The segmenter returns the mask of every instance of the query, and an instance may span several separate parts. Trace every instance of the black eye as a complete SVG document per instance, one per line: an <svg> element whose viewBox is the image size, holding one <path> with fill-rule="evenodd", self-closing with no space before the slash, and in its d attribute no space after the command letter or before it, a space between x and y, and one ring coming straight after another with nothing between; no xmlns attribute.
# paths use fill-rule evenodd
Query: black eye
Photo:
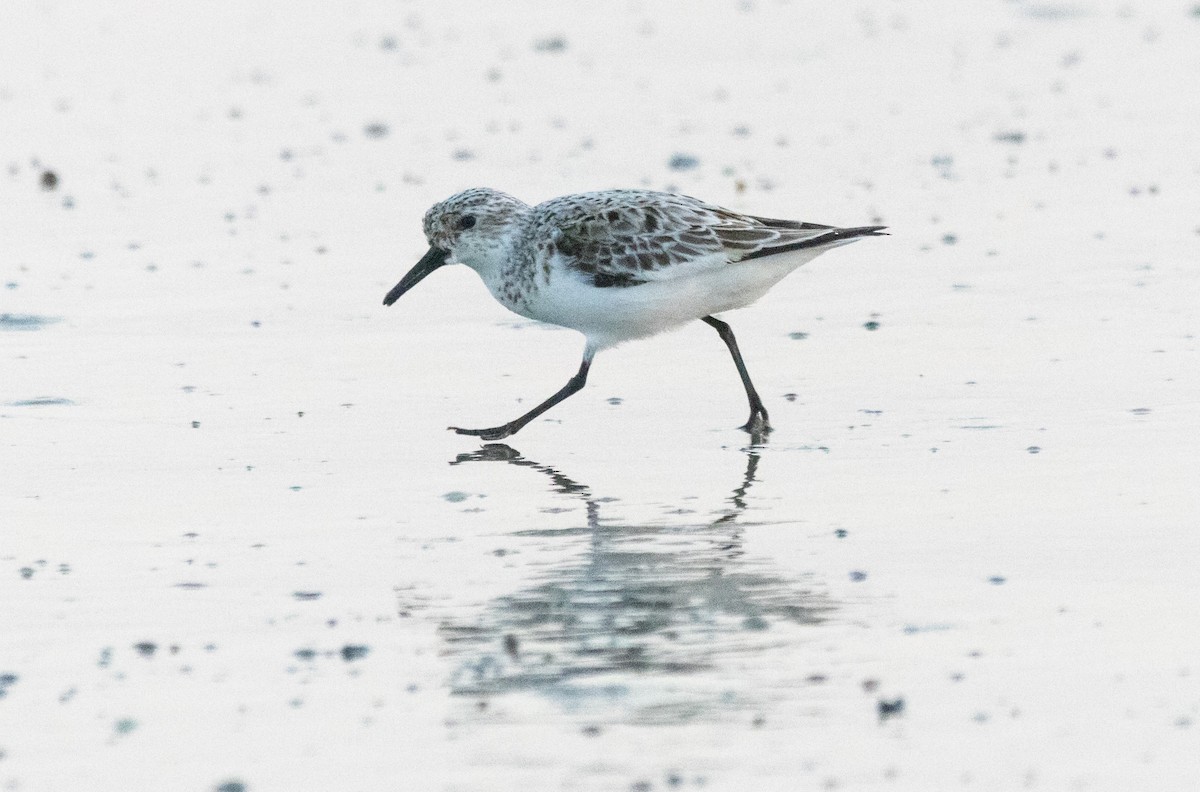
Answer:
<svg viewBox="0 0 1200 792"><path fill-rule="evenodd" d="M472 215L463 215L458 222L458 227L463 230L470 229L476 225L476 218Z"/></svg>

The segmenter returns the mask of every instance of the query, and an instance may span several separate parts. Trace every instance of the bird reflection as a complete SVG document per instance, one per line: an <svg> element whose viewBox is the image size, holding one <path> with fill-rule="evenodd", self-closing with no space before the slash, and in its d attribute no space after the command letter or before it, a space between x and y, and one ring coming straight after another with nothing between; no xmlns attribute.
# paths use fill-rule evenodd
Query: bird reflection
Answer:
<svg viewBox="0 0 1200 792"><path fill-rule="evenodd" d="M742 549L743 514L758 471L761 451L754 445L745 450L745 470L726 502L726 512L708 522L679 525L638 525L603 519L600 507L608 505L588 487L553 468L528 459L506 444L487 444L477 451L459 455L451 465L499 462L525 468L546 476L555 492L579 498L586 505L586 525L566 530L529 529L515 534L563 541L569 536L583 537L582 553L557 567L539 570L539 580L513 593L495 599L471 621L447 620L438 627L448 655L458 660L450 685L455 693L480 695L527 688L575 700L589 683L594 695L621 695L632 679L699 673L719 668L723 660L779 645L770 628L780 623L819 624L833 607L827 599L804 589L802 583L773 573L767 561L747 560Z"/></svg>

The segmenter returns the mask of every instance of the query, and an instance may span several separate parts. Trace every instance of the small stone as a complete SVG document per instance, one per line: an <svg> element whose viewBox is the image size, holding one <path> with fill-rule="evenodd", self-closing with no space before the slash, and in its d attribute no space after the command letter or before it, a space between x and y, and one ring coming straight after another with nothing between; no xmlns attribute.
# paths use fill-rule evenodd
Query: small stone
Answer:
<svg viewBox="0 0 1200 792"><path fill-rule="evenodd" d="M388 124L381 122L373 122L365 125L363 131L364 135L369 138L375 139L379 139L387 136L390 130Z"/></svg>
<svg viewBox="0 0 1200 792"><path fill-rule="evenodd" d="M351 662L366 657L370 650L369 646L363 645L345 645L340 651L342 658L347 662Z"/></svg>
<svg viewBox="0 0 1200 792"><path fill-rule="evenodd" d="M880 699L877 703L877 710L881 720L885 720L889 718L897 716L903 713L905 708L905 701L901 696L891 700Z"/></svg>
<svg viewBox="0 0 1200 792"><path fill-rule="evenodd" d="M683 153L676 153L669 159L668 166L671 170L680 171L692 170L700 166L700 160L696 157L692 155Z"/></svg>
<svg viewBox="0 0 1200 792"><path fill-rule="evenodd" d="M536 40L533 44L534 51L544 53L561 53L567 49L567 42L565 38L561 36L551 36Z"/></svg>

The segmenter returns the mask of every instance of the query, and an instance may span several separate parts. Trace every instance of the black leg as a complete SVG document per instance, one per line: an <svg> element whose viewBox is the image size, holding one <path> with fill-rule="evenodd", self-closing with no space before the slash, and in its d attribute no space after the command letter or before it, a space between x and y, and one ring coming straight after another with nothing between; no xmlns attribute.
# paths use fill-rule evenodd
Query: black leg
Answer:
<svg viewBox="0 0 1200 792"><path fill-rule="evenodd" d="M455 427L448 428L459 434L477 436L489 441L499 440L514 434L534 419L583 388L586 382L587 376L595 352L590 346L585 349L583 360L577 373L556 393L533 409L516 419L501 426L485 429L466 429Z"/></svg>
<svg viewBox="0 0 1200 792"><path fill-rule="evenodd" d="M726 323L711 316L706 316L701 319L716 330L730 351L744 386L751 410L749 420L741 428L755 435L770 432L770 427L767 411L752 382L744 363L731 327Z"/></svg>

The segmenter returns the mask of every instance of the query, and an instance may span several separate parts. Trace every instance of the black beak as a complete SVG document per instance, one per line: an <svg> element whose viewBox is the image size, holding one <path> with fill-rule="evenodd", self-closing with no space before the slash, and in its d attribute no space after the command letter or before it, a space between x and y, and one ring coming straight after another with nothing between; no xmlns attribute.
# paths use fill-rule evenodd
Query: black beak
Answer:
<svg viewBox="0 0 1200 792"><path fill-rule="evenodd" d="M399 283L388 292L383 301L384 306L390 306L404 294L429 274L447 263L449 252L432 246L415 266L403 277Z"/></svg>

